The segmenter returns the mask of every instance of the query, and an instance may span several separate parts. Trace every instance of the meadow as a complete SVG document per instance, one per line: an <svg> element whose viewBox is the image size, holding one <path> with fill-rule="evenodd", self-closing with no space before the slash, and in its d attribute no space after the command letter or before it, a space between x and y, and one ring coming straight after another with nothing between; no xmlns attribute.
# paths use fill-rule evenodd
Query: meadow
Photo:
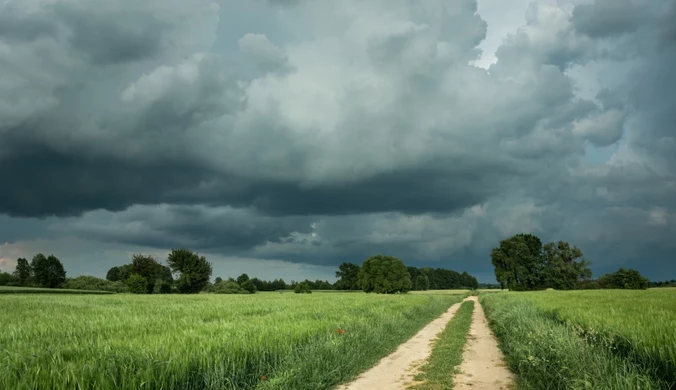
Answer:
<svg viewBox="0 0 676 390"><path fill-rule="evenodd" d="M676 289L655 289L642 291L616 290L570 291L548 291L481 295L481 300L492 328L501 341L501 347L511 368L518 376L517 389L663 389L676 388Z"/></svg>
<svg viewBox="0 0 676 390"><path fill-rule="evenodd" d="M60 289L43 288L35 287L18 287L0 286L0 294L81 294L90 295L94 294L99 295L108 294L112 294L114 293L109 291L91 290Z"/></svg>
<svg viewBox="0 0 676 390"><path fill-rule="evenodd" d="M396 295L313 293L314 294L198 295L42 295L16 294L0 295L0 388L5 389L239 389L327 389L350 379L371 366L464 296L460 294Z"/></svg>

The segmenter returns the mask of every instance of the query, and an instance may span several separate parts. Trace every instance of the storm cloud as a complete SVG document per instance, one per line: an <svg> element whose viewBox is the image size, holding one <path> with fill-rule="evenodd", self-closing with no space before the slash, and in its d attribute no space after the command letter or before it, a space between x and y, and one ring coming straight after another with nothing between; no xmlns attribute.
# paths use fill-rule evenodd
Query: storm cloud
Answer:
<svg viewBox="0 0 676 390"><path fill-rule="evenodd" d="M490 248L511 234L528 231L548 240L568 240L581 247L599 273L620 265L636 267L653 278L674 275L673 251L676 226L676 38L672 22L676 7L672 1L537 1L522 4L519 20L492 24L482 18L481 8L500 15L506 5L489 0L437 1L264 1L246 5L231 1L128 1L30 0L5 2L0 13L0 213L1 259L32 255L31 248L74 241L86 251L101 247L126 253L125 247L162 251L185 245L211 255L226 271L228 259L255 259L256 268L268 261L298 269L298 264L329 269L343 261L359 262L373 253L388 252L412 264L465 269L491 281ZM229 35L218 24L254 15L257 11L272 19L269 25ZM74 260L68 274L102 273L113 264L108 254L86 264ZM482 52L483 42L501 42L493 52ZM68 248L68 256L80 258L76 248Z"/></svg>

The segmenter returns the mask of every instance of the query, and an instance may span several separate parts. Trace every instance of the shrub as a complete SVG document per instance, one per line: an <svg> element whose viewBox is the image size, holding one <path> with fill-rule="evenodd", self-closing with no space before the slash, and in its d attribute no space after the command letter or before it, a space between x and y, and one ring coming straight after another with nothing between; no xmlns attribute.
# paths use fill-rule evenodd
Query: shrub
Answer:
<svg viewBox="0 0 676 390"><path fill-rule="evenodd" d="M123 283L119 281L113 282L92 276L79 276L75 278L68 278L63 285L63 288L68 289L80 290L103 291L107 291L120 293L129 291L128 287Z"/></svg>
<svg viewBox="0 0 676 390"><path fill-rule="evenodd" d="M249 279L245 280L240 286L243 290L251 294L257 293L256 292L256 288L252 281Z"/></svg>
<svg viewBox="0 0 676 390"><path fill-rule="evenodd" d="M148 284L147 279L137 274L132 274L127 280L127 285L131 293L138 294L146 294L148 290Z"/></svg>
<svg viewBox="0 0 676 390"><path fill-rule="evenodd" d="M238 283L234 281L223 281L213 286L213 292L217 294L238 294L244 291Z"/></svg>
<svg viewBox="0 0 676 390"><path fill-rule="evenodd" d="M167 282L159 279L155 281L153 293L156 294L168 294L172 293L172 285Z"/></svg>
<svg viewBox="0 0 676 390"><path fill-rule="evenodd" d="M312 292L310 286L308 282L304 281L297 284L294 290L295 293L302 293L309 294Z"/></svg>

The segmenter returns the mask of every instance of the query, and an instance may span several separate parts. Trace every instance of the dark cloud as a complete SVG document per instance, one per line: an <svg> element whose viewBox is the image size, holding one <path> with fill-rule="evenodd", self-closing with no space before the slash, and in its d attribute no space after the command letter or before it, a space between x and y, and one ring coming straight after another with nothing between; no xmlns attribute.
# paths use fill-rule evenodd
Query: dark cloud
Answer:
<svg viewBox="0 0 676 390"><path fill-rule="evenodd" d="M5 69L0 84L0 212L18 223L17 232L0 231L11 241L76 236L104 245L163 248L185 246L222 255L328 265L361 260L373 252L393 253L412 263L445 266L490 275L487 253L502 237L529 230L548 240L564 239L579 244L601 270L623 263L655 270L673 247L670 239L676 226L676 129L674 79L676 48L671 20L676 8L655 0L646 3L602 0L570 9L537 0L525 12L525 24L505 39L488 71L471 65L481 54L477 46L491 30L476 12L477 2L408 1L338 2L267 1L286 7L274 14L290 32L286 40L254 31L228 40L239 43L232 54L211 53L218 23L218 7L210 1L151 0L147 2L57 1L50 5L29 1L13 3L0 14L0 65ZM604 163L590 163L587 158L613 147L612 157ZM237 13L237 4L227 4L222 12ZM43 217L32 235L25 231Z"/></svg>

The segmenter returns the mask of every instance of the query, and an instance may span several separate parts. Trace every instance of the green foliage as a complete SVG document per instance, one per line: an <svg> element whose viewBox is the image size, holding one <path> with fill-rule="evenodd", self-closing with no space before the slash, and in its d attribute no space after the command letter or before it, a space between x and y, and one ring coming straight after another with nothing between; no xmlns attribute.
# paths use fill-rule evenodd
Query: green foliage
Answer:
<svg viewBox="0 0 676 390"><path fill-rule="evenodd" d="M429 290L430 286L430 282L428 276L425 274L421 274L416 278L415 289L415 290L420 291L425 291Z"/></svg>
<svg viewBox="0 0 676 390"><path fill-rule="evenodd" d="M0 345L12 347L4 353L0 371L0 389L40 389L61 390L81 388L101 390L161 389L324 390L333 389L372 366L462 298L450 295L408 295L402 296L347 294L314 294L310 296L291 294L268 294L220 296L208 294L160 296L118 294L104 297L77 295L68 296L24 295L0 296L0 306L4 315L0 315Z"/></svg>
<svg viewBox="0 0 676 390"><path fill-rule="evenodd" d="M38 286L45 288L55 288L65 282L66 276L66 272L64 269L62 264L59 259L52 255L46 257L41 253L34 256L31 263L31 267L33 271L34 279Z"/></svg>
<svg viewBox="0 0 676 390"><path fill-rule="evenodd" d="M243 283L240 284L240 287L245 291L251 294L257 293L256 292L256 288L252 281L250 279L246 279Z"/></svg>
<svg viewBox="0 0 676 390"><path fill-rule="evenodd" d="M127 279L126 283L128 287L130 292L134 294L148 294L148 282L146 278L138 274L131 274L131 276Z"/></svg>
<svg viewBox="0 0 676 390"><path fill-rule="evenodd" d="M65 295L102 295L115 294L114 292L108 291L80 290L57 288L58 289L50 288L27 287L5 286L0 286L0 294L20 294L24 295L29 294L45 294L52 295L56 294Z"/></svg>
<svg viewBox="0 0 676 390"><path fill-rule="evenodd" d="M125 264L116 268L120 269L119 270L119 280L121 281L126 282L129 277L131 274L131 265L129 264Z"/></svg>
<svg viewBox="0 0 676 390"><path fill-rule="evenodd" d="M175 285L179 293L186 294L195 294L200 292L209 281L212 273L212 267L211 263L207 262L206 258L195 253L187 249L174 249L168 256L167 262L173 273L179 274L179 278L176 281Z"/></svg>
<svg viewBox="0 0 676 390"><path fill-rule="evenodd" d="M409 273L411 277L411 281L417 282L419 275L426 275L429 280L429 289L436 290L469 289L478 287L478 283L477 279L466 272L461 274L453 270L438 268L435 269L427 267L421 268L411 267L407 267Z"/></svg>
<svg viewBox="0 0 676 390"><path fill-rule="evenodd" d="M537 236L530 234L518 234L510 238L501 241L499 247L493 249L491 253L491 259L495 269L495 275L502 288L507 288L514 291L525 291L541 289L549 287L559 289L574 289L581 288L584 283L591 278L592 274L587 260L583 259L581 250L562 241L547 244L543 247L541 241Z"/></svg>
<svg viewBox="0 0 676 390"><path fill-rule="evenodd" d="M224 280L220 277L216 277L214 281L214 284L218 284L222 282Z"/></svg>
<svg viewBox="0 0 676 390"><path fill-rule="evenodd" d="M359 288L358 278L360 269L359 265L347 262L343 262L339 267L339 270L335 274L336 278L339 278L338 284L339 289L344 290L358 290Z"/></svg>
<svg viewBox="0 0 676 390"><path fill-rule="evenodd" d="M312 291L308 282L307 281L303 281L303 282L298 283L293 291L297 294L310 294Z"/></svg>
<svg viewBox="0 0 676 390"><path fill-rule="evenodd" d="M581 288L581 282L591 279L592 273L588 267L590 263L583 259L581 250L575 246L571 247L567 242L561 241L546 244L543 248L545 275L545 286L559 290L569 290Z"/></svg>
<svg viewBox="0 0 676 390"><path fill-rule="evenodd" d="M108 270L108 271L106 275L106 280L113 282L116 282L121 280L121 275L120 268L118 267L113 267Z"/></svg>
<svg viewBox="0 0 676 390"><path fill-rule="evenodd" d="M250 280L249 276L245 273L244 273L238 277L237 278L236 280L239 285L242 286L243 283Z"/></svg>
<svg viewBox="0 0 676 390"><path fill-rule="evenodd" d="M603 332L603 323L619 320L629 323L636 333L648 331L634 326L644 316L636 309L641 306L636 301L626 305L623 299L605 295L615 303L599 302L594 300L596 292L567 292L547 291L527 294L510 293L488 294L479 296L491 326L500 342L510 368L517 374L517 389L578 389L621 390L664 389L668 388L665 382L654 377L655 367L645 362L635 362L625 357ZM543 305L556 306L556 312L568 317L577 313L588 318L596 318L598 322L583 335L580 331L580 326L573 323L562 321L553 313L543 309ZM669 342L669 349L676 345L673 332L665 327L663 331L673 333L670 338L662 339L661 343ZM623 313L613 313L617 306L625 306L630 310ZM643 341L651 340L652 332L641 335Z"/></svg>
<svg viewBox="0 0 676 390"><path fill-rule="evenodd" d="M217 294L240 294L244 292L244 291L241 287L236 281L232 280L228 280L226 281L222 281L219 283L215 284L213 288L213 292Z"/></svg>
<svg viewBox="0 0 676 390"><path fill-rule="evenodd" d="M168 294L172 293L172 288L171 284L166 281L161 279L157 279L154 284L154 287L153 294Z"/></svg>
<svg viewBox="0 0 676 390"><path fill-rule="evenodd" d="M33 278L33 270L31 266L25 258L18 258L17 261L17 265L13 275L19 286L28 286Z"/></svg>
<svg viewBox="0 0 676 390"><path fill-rule="evenodd" d="M440 335L434 346L428 361L420 368L421 373L416 376L416 381L423 381L413 386L413 389L422 390L452 389L454 376L453 373L458 373L458 368L462 362L463 352L472 319L472 315L474 308L474 301L464 301L456 313Z"/></svg>
<svg viewBox="0 0 676 390"><path fill-rule="evenodd" d="M412 289L412 284L409 272L406 266L400 259L390 256L381 255L380 254L371 257L365 260L361 268L359 275L359 283L362 289L366 292L384 293L407 292Z"/></svg>
<svg viewBox="0 0 676 390"><path fill-rule="evenodd" d="M18 282L14 276L13 275L6 272L0 272L0 286L12 286L18 284Z"/></svg>
<svg viewBox="0 0 676 390"><path fill-rule="evenodd" d="M130 267L130 274L142 276L147 282L147 288L146 293L151 294L154 290L155 281L159 278L163 268L161 264L151 255L135 254L132 257L132 261Z"/></svg>
<svg viewBox="0 0 676 390"><path fill-rule="evenodd" d="M91 276L79 276L74 278L67 278L62 287L65 289L97 291L107 291L119 293L130 291L128 288L123 282L119 281L113 282Z"/></svg>
<svg viewBox="0 0 676 390"><path fill-rule="evenodd" d="M598 287L606 289L635 289L642 290L647 289L650 285L649 280L641 275L637 270L621 268L614 273L603 275L598 280Z"/></svg>

